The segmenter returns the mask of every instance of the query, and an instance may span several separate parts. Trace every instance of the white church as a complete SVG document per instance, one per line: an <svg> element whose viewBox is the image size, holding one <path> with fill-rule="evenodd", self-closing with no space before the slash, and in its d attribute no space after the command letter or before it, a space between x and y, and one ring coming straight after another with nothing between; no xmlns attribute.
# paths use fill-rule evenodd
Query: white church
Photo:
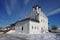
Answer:
<svg viewBox="0 0 60 40"><path fill-rule="evenodd" d="M32 11L26 18L16 22L15 27L15 31L18 32L26 34L36 34L47 33L48 31L48 20L47 16L46 16L38 5L34 5L36 6L33 6L33 10Z"/></svg>

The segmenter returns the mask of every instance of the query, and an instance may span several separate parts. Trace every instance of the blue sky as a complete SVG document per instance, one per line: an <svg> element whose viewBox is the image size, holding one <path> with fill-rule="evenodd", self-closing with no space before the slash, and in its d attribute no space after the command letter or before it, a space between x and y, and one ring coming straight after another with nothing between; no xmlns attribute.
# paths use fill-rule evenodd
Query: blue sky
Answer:
<svg viewBox="0 0 60 40"><path fill-rule="evenodd" d="M49 26L54 25L60 26L60 0L0 0L0 27L5 27L13 23L15 23L15 22L24 18L28 15L26 14L29 14L32 10L33 5L38 4L41 8L44 13L48 16L49 22Z"/></svg>

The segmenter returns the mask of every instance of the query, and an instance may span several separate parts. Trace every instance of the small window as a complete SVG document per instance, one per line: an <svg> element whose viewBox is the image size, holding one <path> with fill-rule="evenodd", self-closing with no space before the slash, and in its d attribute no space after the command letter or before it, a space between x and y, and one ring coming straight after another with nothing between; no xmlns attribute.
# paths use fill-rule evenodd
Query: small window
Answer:
<svg viewBox="0 0 60 40"><path fill-rule="evenodd" d="M40 21L44 23L46 21L44 19L40 19L42 20Z"/></svg>
<svg viewBox="0 0 60 40"><path fill-rule="evenodd" d="M36 25L35 28L36 30Z"/></svg>
<svg viewBox="0 0 60 40"><path fill-rule="evenodd" d="M33 25L32 28L33 30Z"/></svg>
<svg viewBox="0 0 60 40"><path fill-rule="evenodd" d="M22 27L22 32L23 30L23 25Z"/></svg>

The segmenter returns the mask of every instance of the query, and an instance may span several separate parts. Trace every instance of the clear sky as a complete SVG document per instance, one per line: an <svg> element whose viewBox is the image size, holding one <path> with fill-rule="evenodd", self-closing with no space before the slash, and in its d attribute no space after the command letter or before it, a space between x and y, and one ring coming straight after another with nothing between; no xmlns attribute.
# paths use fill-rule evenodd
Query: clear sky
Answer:
<svg viewBox="0 0 60 40"><path fill-rule="evenodd" d="M33 5L38 4L41 8L44 13L48 16L49 22L49 26L54 25L60 26L60 0L0 0L0 27L5 27L13 23L14 23L19 20L25 18L27 14L29 14L32 10Z"/></svg>

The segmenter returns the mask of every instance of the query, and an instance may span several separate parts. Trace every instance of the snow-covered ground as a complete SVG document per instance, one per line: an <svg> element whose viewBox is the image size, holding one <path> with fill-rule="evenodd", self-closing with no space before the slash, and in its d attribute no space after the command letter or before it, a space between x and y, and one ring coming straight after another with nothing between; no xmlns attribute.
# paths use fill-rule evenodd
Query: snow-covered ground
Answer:
<svg viewBox="0 0 60 40"><path fill-rule="evenodd" d="M60 40L60 35L57 35L52 33L40 34L36 35L38 34L33 35L25 34L20 34L16 33L18 34L15 33L13 34L0 34L0 40Z"/></svg>

